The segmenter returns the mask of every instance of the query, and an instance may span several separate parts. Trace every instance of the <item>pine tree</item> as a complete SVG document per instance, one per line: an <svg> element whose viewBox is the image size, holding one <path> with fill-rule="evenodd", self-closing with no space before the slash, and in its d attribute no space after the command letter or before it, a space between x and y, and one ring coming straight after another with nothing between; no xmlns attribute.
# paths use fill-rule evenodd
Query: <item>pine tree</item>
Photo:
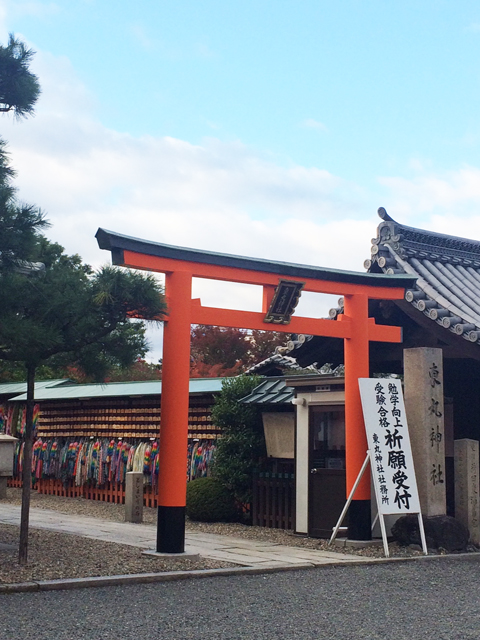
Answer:
<svg viewBox="0 0 480 640"><path fill-rule="evenodd" d="M7 46L0 46L0 111L5 113L12 112L18 118L26 117L32 114L40 93L40 86L37 76L30 71L29 65L34 55L33 51L27 47L11 33Z"/></svg>
<svg viewBox="0 0 480 640"><path fill-rule="evenodd" d="M157 321L162 320L165 310L165 302L162 289L153 277L108 266L95 273L79 256L67 256L60 245L48 241L40 232L48 224L42 211L38 207L19 204L12 182L14 173L9 164L4 141L0 141L0 297L0 360L23 365L27 380L27 392L22 503L19 552L19 563L27 562L33 430L34 384L37 368L67 357L79 363L86 373L102 379L111 366L125 367L145 355L148 348L143 324L130 322L132 316ZM27 68L34 54L11 34L7 47L0 46L0 111L20 117L31 115L40 92L37 78Z"/></svg>
<svg viewBox="0 0 480 640"><path fill-rule="evenodd" d="M112 366L125 367L134 363L138 357L144 356L148 348L142 323L131 322L129 318L136 317L157 321L163 318L165 307L163 293L157 281L151 276L107 266L95 273L76 256L67 256L62 252L58 255L58 246L42 239L43 253L38 246L37 256L44 261L45 269L42 275L23 274L15 270L0 269L0 289L3 300L9 302L0 306L0 359L23 364L27 380L27 402L25 436L21 527L19 551L19 561L22 565L27 561L33 427L34 384L37 367L49 364L54 358L67 357L79 363L86 373L101 381Z"/></svg>
<svg viewBox="0 0 480 640"><path fill-rule="evenodd" d="M0 138L0 267L4 269L11 268L24 269L33 268L33 266L24 264L38 240L38 233L48 225L43 212L37 207L19 203L16 198L16 190L12 183L15 173L10 164L5 141ZM0 113L13 113L15 117L20 118L32 115L40 93L38 78L28 69L34 53L10 33L8 46L0 46Z"/></svg>

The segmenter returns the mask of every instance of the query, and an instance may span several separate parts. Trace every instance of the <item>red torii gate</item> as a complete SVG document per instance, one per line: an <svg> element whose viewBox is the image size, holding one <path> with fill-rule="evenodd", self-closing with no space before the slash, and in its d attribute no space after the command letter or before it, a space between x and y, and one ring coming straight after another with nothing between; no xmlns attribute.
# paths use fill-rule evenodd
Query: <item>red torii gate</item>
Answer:
<svg viewBox="0 0 480 640"><path fill-rule="evenodd" d="M99 229L96 236L100 249L111 250L113 265L164 273L166 277L165 289L169 315L165 322L164 333L160 444L157 546L157 552L178 553L184 552L186 488L186 453L188 442L189 379L190 365L190 333L192 324L200 324L344 338L345 392L346 478L348 495L364 462L367 446L357 378L369 377L369 341L402 342L401 328L375 324L374 318L368 318L368 302L369 298L386 300L403 299L406 288L411 288L415 280L413 276L360 273L228 255L178 247L146 241ZM293 317L288 324L272 324L265 322L265 316L280 280L286 277L300 279L305 291L342 295L344 299L344 312L336 321L315 318ZM252 312L203 307L200 300L191 298L192 281L194 277L263 286L263 312ZM365 473L351 504L349 535L351 539L361 540L370 539L370 476Z"/></svg>

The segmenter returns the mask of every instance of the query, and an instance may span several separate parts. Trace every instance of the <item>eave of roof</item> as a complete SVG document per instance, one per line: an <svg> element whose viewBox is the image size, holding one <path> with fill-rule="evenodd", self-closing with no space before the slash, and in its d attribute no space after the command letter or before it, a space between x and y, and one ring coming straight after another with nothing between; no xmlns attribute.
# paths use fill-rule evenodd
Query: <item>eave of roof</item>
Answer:
<svg viewBox="0 0 480 640"><path fill-rule="evenodd" d="M404 274L387 277L383 274L373 273L365 273L332 269L300 264L272 261L267 259L253 258L173 246L135 238L99 228L96 237L100 248L111 251L113 264L124 265L123 251L129 251L141 254L184 261L270 273L291 277L306 278L328 281L346 282L355 284L384 287L412 287L412 277Z"/></svg>
<svg viewBox="0 0 480 640"><path fill-rule="evenodd" d="M273 366L287 370L304 371L304 369L297 363L295 358L278 353L274 353L274 354L249 368L245 373L250 375L254 374L258 374L262 375L269 367ZM313 367L311 367L311 373L317 373L317 370Z"/></svg>
<svg viewBox="0 0 480 640"><path fill-rule="evenodd" d="M53 388L44 388L35 393L35 401L90 399L95 398L152 396L161 395L161 380L145 381L79 385L64 386ZM190 379L189 394L194 395L217 393L221 391L223 378ZM26 401L26 393L9 399L9 401Z"/></svg>
<svg viewBox="0 0 480 640"><path fill-rule="evenodd" d="M343 375L337 375L331 373L327 374L310 374L290 376L285 378L286 384L295 389L301 389L302 387L321 386L328 385L326 386L344 387L345 383L345 379Z"/></svg>
<svg viewBox="0 0 480 640"><path fill-rule="evenodd" d="M21 393L25 393L27 388L27 382L13 382L11 383L4 383L0 384L0 395L15 395ZM50 388L73 384L72 380L66 379L53 379L55 380L35 381L35 393L46 388Z"/></svg>

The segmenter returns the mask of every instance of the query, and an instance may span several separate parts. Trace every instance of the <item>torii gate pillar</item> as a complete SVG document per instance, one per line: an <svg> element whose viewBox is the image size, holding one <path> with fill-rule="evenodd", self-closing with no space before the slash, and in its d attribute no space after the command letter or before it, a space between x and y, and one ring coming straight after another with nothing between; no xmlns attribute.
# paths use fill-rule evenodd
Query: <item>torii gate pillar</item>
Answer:
<svg viewBox="0 0 480 640"><path fill-rule="evenodd" d="M164 325L164 338L162 370L161 419L162 425L168 425L162 432L159 460L157 551L168 553L184 553L186 488L186 454L188 447L188 421L189 397L191 306L192 273L176 271L166 274L165 292L168 302L169 316Z"/></svg>
<svg viewBox="0 0 480 640"><path fill-rule="evenodd" d="M368 298L366 294L344 295L344 314L352 319L352 325L350 337L344 340L345 394L345 443L347 496L352 489L365 458L365 454L368 448L359 388L358 378L369 378ZM354 540L371 540L370 479L370 473L365 473L356 490L355 497L349 508L349 523L348 538Z"/></svg>

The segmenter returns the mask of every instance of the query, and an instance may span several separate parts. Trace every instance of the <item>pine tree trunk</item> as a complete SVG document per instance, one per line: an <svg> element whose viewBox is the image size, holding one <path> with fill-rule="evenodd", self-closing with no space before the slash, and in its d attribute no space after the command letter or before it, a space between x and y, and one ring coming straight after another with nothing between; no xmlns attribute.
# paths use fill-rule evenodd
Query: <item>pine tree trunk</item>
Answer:
<svg viewBox="0 0 480 640"><path fill-rule="evenodd" d="M28 556L28 543L29 521L30 502L32 471L33 427L34 392L35 370L35 365L27 365L27 397L26 410L25 439L23 463L23 470L22 479L23 481L19 549L19 564L24 566L27 562Z"/></svg>

